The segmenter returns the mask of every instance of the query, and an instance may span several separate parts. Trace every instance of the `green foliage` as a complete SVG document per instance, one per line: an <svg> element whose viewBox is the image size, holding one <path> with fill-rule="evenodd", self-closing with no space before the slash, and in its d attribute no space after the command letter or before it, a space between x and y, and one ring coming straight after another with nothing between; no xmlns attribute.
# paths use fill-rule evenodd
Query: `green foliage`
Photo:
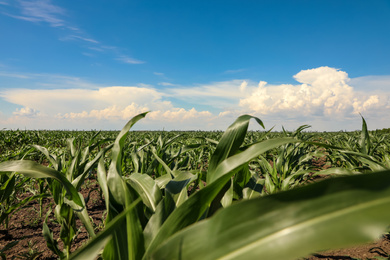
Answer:
<svg viewBox="0 0 390 260"><path fill-rule="evenodd" d="M21 206L14 195L17 187L24 189L28 184L31 191L31 178L38 179L35 184L38 189L33 199L41 199L49 193L56 205L54 213L57 222L61 227L60 238L64 245L64 251L60 249L45 221L43 225L43 234L49 248L62 259L94 259L100 254L105 259L294 259L320 250L336 248L373 240L386 230L390 213L386 210L390 202L389 170L390 164L389 142L386 134L368 131L366 122L362 117L362 131L350 133L305 133L309 126L303 125L293 132L283 131L248 132L248 124L252 118L264 129L261 119L247 115L241 116L224 132L130 132L133 125L148 114L142 113L131 119L120 132L82 132L72 137L66 132L55 132L58 141L45 140L46 132L0 132L6 137L1 147L10 147L12 138L18 138L14 152L9 153L0 164L0 196L2 209L19 210ZM91 178L97 178L106 207L107 217L101 232L96 235L85 205L86 201L79 192L84 183ZM89 232L90 239L86 245L72 254L70 248L79 228L75 223L78 217ZM351 175L313 183L312 177L319 175ZM326 165L332 165L330 169L322 170ZM33 146L28 140L36 141ZM12 158L25 160L8 160Z"/></svg>

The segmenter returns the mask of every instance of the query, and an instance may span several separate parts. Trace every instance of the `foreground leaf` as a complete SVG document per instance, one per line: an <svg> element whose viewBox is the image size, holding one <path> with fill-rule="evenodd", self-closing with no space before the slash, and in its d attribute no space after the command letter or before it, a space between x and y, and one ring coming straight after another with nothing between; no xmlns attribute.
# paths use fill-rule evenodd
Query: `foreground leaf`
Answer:
<svg viewBox="0 0 390 260"><path fill-rule="evenodd" d="M379 238L390 222L390 171L329 179L316 183L292 190L268 196L240 202L220 211L209 219L198 223L174 235L153 252L148 259L295 259L320 250L331 249L350 246L355 244L368 242Z"/></svg>
<svg viewBox="0 0 390 260"><path fill-rule="evenodd" d="M127 214L142 200L138 198L127 208L117 216L110 222L107 225L103 231L98 234L95 238L91 240L84 246L73 253L70 257L71 260L91 260L96 259L102 249L112 237L116 230L121 229Z"/></svg>
<svg viewBox="0 0 390 260"><path fill-rule="evenodd" d="M20 161L8 161L0 163L0 175L2 171L3 172L17 172L26 176L26 177L39 178L53 178L59 181L65 188L71 200L72 200L79 206L83 207L83 204L79 196L77 191L73 185L59 172L51 168L43 166L35 162L31 161L26 161L22 160Z"/></svg>

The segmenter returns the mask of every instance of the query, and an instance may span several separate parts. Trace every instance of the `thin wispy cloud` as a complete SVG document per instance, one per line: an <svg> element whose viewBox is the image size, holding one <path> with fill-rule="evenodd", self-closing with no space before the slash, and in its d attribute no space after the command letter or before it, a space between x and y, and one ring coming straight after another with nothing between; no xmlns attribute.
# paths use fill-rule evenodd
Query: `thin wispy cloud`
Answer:
<svg viewBox="0 0 390 260"><path fill-rule="evenodd" d="M154 75L160 76L164 76L164 73L158 72L153 72Z"/></svg>
<svg viewBox="0 0 390 260"><path fill-rule="evenodd" d="M224 74L237 74L238 73L243 72L247 69L238 69L234 70L227 70L222 73Z"/></svg>
<svg viewBox="0 0 390 260"><path fill-rule="evenodd" d="M6 14L14 18L28 21L33 22L47 22L50 26L54 27L65 26L65 21L60 17L65 14L65 10L62 8L52 4L50 0L40 0L30 1L19 0L17 3L21 13L20 15Z"/></svg>
<svg viewBox="0 0 390 260"><path fill-rule="evenodd" d="M105 51L101 48L97 47L88 47L88 49L95 51L101 52Z"/></svg>
<svg viewBox="0 0 390 260"><path fill-rule="evenodd" d="M4 1L0 1L0 4L4 5L5 11L1 14L17 19L37 23L45 23L52 27L60 27L67 35L59 38L60 41L71 41L88 43L93 46L88 46L82 45L82 48L87 48L95 51L102 52L106 51L115 57L114 59L123 63L130 64L142 64L146 62L144 61L136 59L123 54L124 50L120 51L118 47L102 44L97 40L91 37L86 36L87 34L77 26L71 23L65 19L67 13L66 9L63 8L54 4L53 0L17 0L11 4L13 8L8 8L7 6L11 7L9 3ZM86 56L90 56L84 52L80 52Z"/></svg>
<svg viewBox="0 0 390 260"><path fill-rule="evenodd" d="M67 89L72 88L78 88L91 89L100 87L100 85L91 83L81 78L57 74L39 73L24 73L18 72L0 71L0 77L17 78L23 80L18 84L22 84L25 79L24 84L30 88L42 88L46 89L59 88L63 88ZM0 87L4 88L6 86L0 86Z"/></svg>
<svg viewBox="0 0 390 260"><path fill-rule="evenodd" d="M12 73L4 72L0 72L0 77L9 77L13 78L28 79L30 78L30 76L21 74Z"/></svg>
<svg viewBox="0 0 390 260"><path fill-rule="evenodd" d="M165 86L178 86L178 85L167 82L159 82L158 85Z"/></svg>
<svg viewBox="0 0 390 260"><path fill-rule="evenodd" d="M83 55L89 57L95 57L95 55L91 53L83 52L82 53Z"/></svg>
<svg viewBox="0 0 390 260"><path fill-rule="evenodd" d="M79 40L91 43L97 44L100 42L91 38L84 37L77 35L70 35L65 37L60 38L61 42L62 41Z"/></svg>
<svg viewBox="0 0 390 260"><path fill-rule="evenodd" d="M146 62L139 60L123 55L121 55L115 59L124 63L131 64L142 64Z"/></svg>

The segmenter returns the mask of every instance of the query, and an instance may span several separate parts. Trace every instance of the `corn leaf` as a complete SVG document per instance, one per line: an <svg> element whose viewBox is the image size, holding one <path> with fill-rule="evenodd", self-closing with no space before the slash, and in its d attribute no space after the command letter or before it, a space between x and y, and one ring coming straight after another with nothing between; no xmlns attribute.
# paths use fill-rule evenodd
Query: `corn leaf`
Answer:
<svg viewBox="0 0 390 260"><path fill-rule="evenodd" d="M78 205L82 207L83 205L82 201L81 201L77 191L73 185L59 172L51 168L46 167L32 161L26 161L22 160L20 161L8 161L0 163L0 175L2 171L3 172L17 172L24 175L28 177L37 178L53 178L59 181L66 189L69 196L69 199L74 201Z"/></svg>
<svg viewBox="0 0 390 260"><path fill-rule="evenodd" d="M337 248L350 246L371 241L378 238L383 233L390 222L390 171L329 179L299 188L264 197L242 201L222 210L207 220L197 223L173 236L164 243L146 259L296 259L320 250Z"/></svg>

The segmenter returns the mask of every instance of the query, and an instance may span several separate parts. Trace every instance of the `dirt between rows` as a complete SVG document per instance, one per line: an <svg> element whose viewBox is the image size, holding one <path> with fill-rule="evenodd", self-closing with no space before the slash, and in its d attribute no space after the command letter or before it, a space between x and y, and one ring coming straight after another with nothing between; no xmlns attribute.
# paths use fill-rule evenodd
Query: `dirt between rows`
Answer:
<svg viewBox="0 0 390 260"><path fill-rule="evenodd" d="M28 207L22 209L13 215L9 222L9 228L7 232L2 225L0 228L0 250L9 243L15 241L20 241L14 247L4 252L7 258L5 259L57 259L56 255L51 252L48 248L42 234L42 220L38 214L39 204L35 201L29 203ZM358 246L344 249L320 252L298 260L311 260L320 259L324 260L347 259L377 259L383 257L378 259L387 259L390 252L390 235L385 235L380 239L373 243ZM105 212L105 205L99 194L99 185L95 182L82 189L83 196L86 197L91 190L90 198L87 204L88 215L93 219L95 230L98 233L103 227L103 219ZM79 232L72 246L72 252L83 245L88 241L88 235L84 227L81 227ZM54 239L59 239L60 226L50 220L55 218L52 212L48 219L48 225L53 233ZM50 206L50 199L45 199L44 204L44 215ZM77 225L82 226L81 222L77 219ZM59 241L60 248L63 245Z"/></svg>

